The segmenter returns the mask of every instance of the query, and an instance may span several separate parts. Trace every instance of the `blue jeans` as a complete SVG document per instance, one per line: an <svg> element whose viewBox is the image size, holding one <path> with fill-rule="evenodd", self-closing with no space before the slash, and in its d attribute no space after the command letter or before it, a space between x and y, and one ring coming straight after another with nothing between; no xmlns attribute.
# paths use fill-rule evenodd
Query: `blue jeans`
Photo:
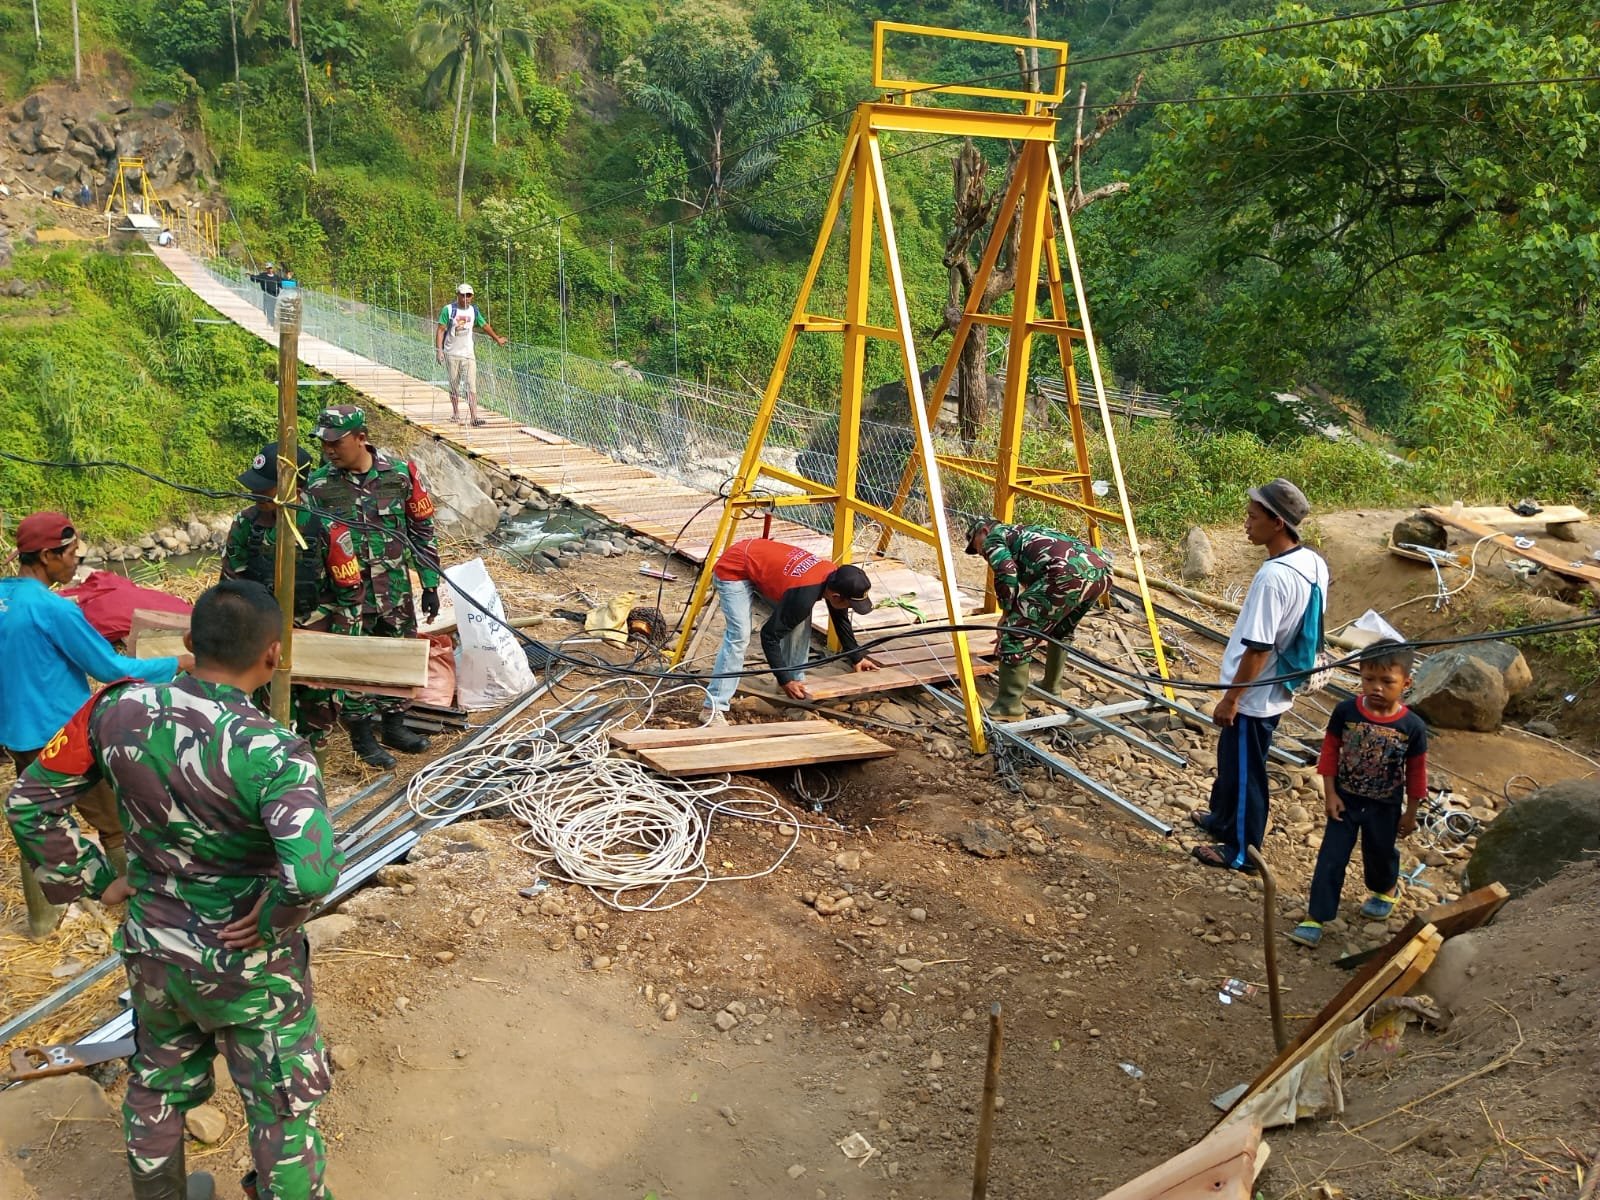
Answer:
<svg viewBox="0 0 1600 1200"><path fill-rule="evenodd" d="M1383 895L1392 894L1399 877L1400 855L1397 844L1399 821L1403 811L1402 805L1342 796L1345 816L1337 820L1329 820L1318 853L1309 895L1308 918L1315 921L1327 922L1336 916L1348 866L1357 841L1361 844L1365 885L1371 893Z"/></svg>
<svg viewBox="0 0 1600 1200"><path fill-rule="evenodd" d="M730 581L712 577L727 628L713 667L714 678L709 681L706 707L714 711L727 711L740 680L737 673L743 670L751 631L751 613L754 588L747 580ZM809 648L809 627L801 624L780 645L780 657L783 667L792 669L805 663ZM803 671L796 674L803 679Z"/></svg>

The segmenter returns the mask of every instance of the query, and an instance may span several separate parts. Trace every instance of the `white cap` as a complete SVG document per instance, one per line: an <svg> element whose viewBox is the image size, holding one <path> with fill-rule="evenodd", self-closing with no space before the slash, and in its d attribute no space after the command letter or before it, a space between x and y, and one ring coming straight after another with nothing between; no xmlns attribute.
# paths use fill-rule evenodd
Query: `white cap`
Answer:
<svg viewBox="0 0 1600 1200"><path fill-rule="evenodd" d="M457 294L467 293L468 294L475 294L472 285L464 282L458 285Z"/></svg>

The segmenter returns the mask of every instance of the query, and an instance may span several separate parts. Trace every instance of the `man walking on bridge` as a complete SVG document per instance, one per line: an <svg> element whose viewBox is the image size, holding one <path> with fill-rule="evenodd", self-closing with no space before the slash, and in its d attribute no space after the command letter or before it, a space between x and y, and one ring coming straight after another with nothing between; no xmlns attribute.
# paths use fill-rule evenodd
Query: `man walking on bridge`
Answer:
<svg viewBox="0 0 1600 1200"><path fill-rule="evenodd" d="M312 905L332 891L343 864L310 748L254 706L249 694L269 681L278 662L280 614L270 591L249 581L227 581L199 597L186 641L195 655L194 672L170 684L115 683L89 699L21 778L6 802L6 816L48 897L63 904L86 894L129 909L114 941L126 968L136 1022L123 1119L134 1200L211 1200L210 1175L186 1176L184 1114L214 1094L213 1059L220 1049L246 1109L254 1171L246 1179L247 1195L323 1200L324 1146L314 1115L331 1082L312 1000L308 947L302 924ZM69 816L69 808L103 780L109 781L128 825L128 869L122 876Z"/></svg>
<svg viewBox="0 0 1600 1200"><path fill-rule="evenodd" d="M470 425L482 426L488 423L477 415L477 379L473 337L475 329L481 329L500 346L505 346L507 339L496 332L484 314L475 306L473 289L469 283L461 283L455 300L441 310L435 332L436 360L447 368L453 423L461 423L460 400L464 392L467 399Z"/></svg>
<svg viewBox="0 0 1600 1200"><path fill-rule="evenodd" d="M306 503L319 517L346 525L352 533L364 587L358 633L378 637L415 637L418 628L409 572L414 564L422 586L421 609L429 621L438 616L441 567L434 529L434 505L415 464L370 445L364 411L355 405L328 407L319 416L315 434L322 442L327 463L312 474L306 488ZM395 761L378 743L374 727L381 723L382 744L407 754L427 750L428 740L404 727L404 703L393 697L346 691L343 698L344 721L356 752L367 764L388 769Z"/></svg>

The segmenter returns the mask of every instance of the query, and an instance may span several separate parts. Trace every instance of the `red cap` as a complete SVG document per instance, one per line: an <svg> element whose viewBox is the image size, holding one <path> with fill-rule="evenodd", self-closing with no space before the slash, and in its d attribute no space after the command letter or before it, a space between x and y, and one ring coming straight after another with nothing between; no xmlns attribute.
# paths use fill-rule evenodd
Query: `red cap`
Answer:
<svg viewBox="0 0 1600 1200"><path fill-rule="evenodd" d="M77 532L65 514L49 511L34 513L24 518L17 527L15 537L17 553L31 553L70 546L77 538Z"/></svg>

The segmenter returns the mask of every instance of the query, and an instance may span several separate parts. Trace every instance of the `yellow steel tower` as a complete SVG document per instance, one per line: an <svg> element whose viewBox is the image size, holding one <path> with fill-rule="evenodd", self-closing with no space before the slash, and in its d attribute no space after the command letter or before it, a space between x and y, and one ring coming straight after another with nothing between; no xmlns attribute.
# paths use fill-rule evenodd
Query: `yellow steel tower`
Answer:
<svg viewBox="0 0 1600 1200"><path fill-rule="evenodd" d="M1166 664L1120 464L1077 260L1056 145L1056 106L1065 95L1067 43L881 22L874 29L873 86L887 97L859 105L848 132L818 239L728 500L694 592L673 661L680 661L710 590L712 564L729 543L740 511L749 507L822 504L833 507L833 559L849 561L857 517L882 528L881 552L895 533L928 544L935 553L948 614L961 613L940 471L948 470L992 485L992 514L1010 521L1019 497L1057 504L1081 516L1095 545L1106 522L1123 526L1161 674L1166 677ZM924 396L880 148L884 132L1004 139L1022 147L943 369L932 391ZM844 340L836 477L829 483L763 461L762 452L797 340L802 333L840 334ZM864 373L868 339L881 339L898 346L908 392L914 447L895 499L887 509L856 494ZM999 327L1008 332L1003 405L994 460L937 452L932 430L967 338L976 323ZM943 85L885 76L884 41L889 34L990 43L1054 56L1039 72L1036 91L974 85ZM1030 352L1035 334L1052 335L1059 346L1076 461L1070 469L1025 465L1020 455ZM1084 345L1115 482L1119 508L1105 508L1094 495L1075 364L1074 341ZM848 209L846 308L841 317L812 313L810 301L834 227ZM980 311L981 298L1020 211L1016 284L1009 313ZM983 719L964 632L951 633L972 748L984 749ZM882 326L869 322L875 235L882 248L882 279L893 322ZM939 92L1003 102L1011 112L919 106L917 98ZM905 516L905 504L920 477L928 513L926 525ZM1050 313L1038 314L1035 295L1041 275L1048 286ZM758 487L763 477L799 492L775 498ZM1063 267L1070 273L1071 302Z"/></svg>

